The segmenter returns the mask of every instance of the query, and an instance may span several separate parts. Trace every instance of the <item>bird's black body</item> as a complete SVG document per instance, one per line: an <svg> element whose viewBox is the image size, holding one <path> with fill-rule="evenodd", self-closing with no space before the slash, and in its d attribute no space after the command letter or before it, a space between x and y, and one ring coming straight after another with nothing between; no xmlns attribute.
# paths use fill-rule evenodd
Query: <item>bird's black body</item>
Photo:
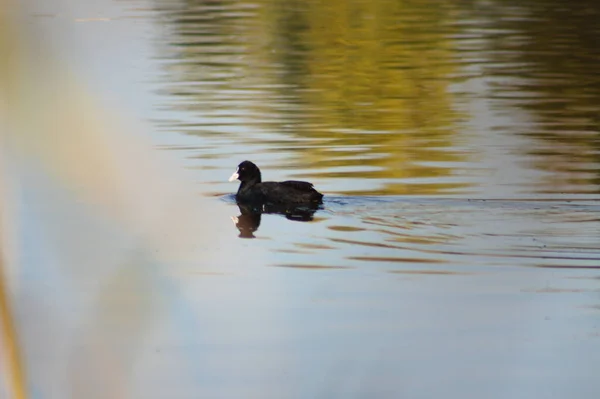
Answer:
<svg viewBox="0 0 600 399"><path fill-rule="evenodd" d="M323 195L316 190L311 183L303 181L263 182L259 168L253 163L249 161L244 161L238 165L237 171L231 176L230 181L237 179L241 181L239 188L236 195L236 200L243 203L266 204L274 204L288 206L292 206L318 204L322 202Z"/></svg>

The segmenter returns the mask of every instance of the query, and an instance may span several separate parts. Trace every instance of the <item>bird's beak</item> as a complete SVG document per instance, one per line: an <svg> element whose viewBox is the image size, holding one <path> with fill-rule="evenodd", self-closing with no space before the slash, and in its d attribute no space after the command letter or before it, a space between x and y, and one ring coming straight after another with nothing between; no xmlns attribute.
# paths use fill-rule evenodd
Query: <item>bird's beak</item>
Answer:
<svg viewBox="0 0 600 399"><path fill-rule="evenodd" d="M239 178L238 170L236 168L236 170L231 176L228 180L230 182L235 180Z"/></svg>

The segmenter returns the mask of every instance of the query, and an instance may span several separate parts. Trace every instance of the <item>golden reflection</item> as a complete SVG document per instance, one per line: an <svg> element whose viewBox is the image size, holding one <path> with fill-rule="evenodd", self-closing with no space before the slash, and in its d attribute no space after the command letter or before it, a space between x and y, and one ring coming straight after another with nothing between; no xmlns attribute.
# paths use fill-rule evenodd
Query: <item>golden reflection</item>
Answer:
<svg viewBox="0 0 600 399"><path fill-rule="evenodd" d="M268 143L271 150L293 152L294 164L311 165L313 176L325 178L378 179L368 186L348 186L341 192L379 195L396 194L433 194L457 192L470 184L450 178L454 172L452 163L465 161L469 154L454 150L460 114L453 107L454 99L448 88L455 74L452 9L439 2L424 5L413 2L385 0L352 2L311 0L280 3L261 1L258 8L244 2L225 2L216 7L189 2L185 11L169 10L164 12L176 29L165 54L178 60L165 66L174 82L169 92L180 99L172 110L187 110L203 116L202 120L177 124L184 132L211 136L215 129L239 142L250 144ZM272 142L248 131L283 133L300 142ZM245 133L233 133L242 124ZM227 92L234 94L234 99L222 96ZM241 110L250 116L241 120Z"/></svg>
<svg viewBox="0 0 600 399"><path fill-rule="evenodd" d="M282 63L303 63L305 74L297 77L299 86L297 95L310 112L310 122L326 128L304 133L308 136L342 137L349 145L364 144L410 144L410 135L420 131L432 139L437 139L442 147L447 139L453 117L450 107L450 98L447 91L448 77L455 69L449 61L452 55L452 44L447 38L449 32L443 27L447 17L443 9L435 8L417 14L414 5L401 1L382 0L373 2L307 2L305 7L281 7L276 10L285 21L300 20L306 23L283 37L296 35L296 39L306 50L296 55L283 48ZM344 128L356 133L395 133L391 134L368 135L343 134ZM278 28L291 30L294 24L279 23Z"/></svg>

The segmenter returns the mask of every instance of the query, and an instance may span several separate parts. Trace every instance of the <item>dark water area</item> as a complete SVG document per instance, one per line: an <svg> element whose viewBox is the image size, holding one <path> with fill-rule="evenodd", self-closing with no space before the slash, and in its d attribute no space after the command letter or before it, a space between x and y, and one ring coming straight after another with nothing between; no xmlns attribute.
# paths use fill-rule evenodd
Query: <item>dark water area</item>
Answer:
<svg viewBox="0 0 600 399"><path fill-rule="evenodd" d="M187 268L143 280L144 292L153 292L143 320L133 328L116 329L135 343L115 359L128 364L122 380L129 398L423 398L443 396L461 398L595 398L599 390L600 344L600 53L600 6L591 1L325 1L121 1L85 6L49 2L32 5L31 22L39 31L64 40L63 53L92 87L148 123L148 135L160 150L193 176L210 238L199 242L200 257ZM258 164L266 181L307 180L326 196L320 208L292 213L273 209L260 213L238 207L233 196L238 184L226 180L245 158ZM59 354L32 367L36 398L59 397L69 382L46 382L47 367ZM116 273L105 289L128 292L129 277ZM101 373L80 371L81 381L102 381ZM97 306L120 314L119 302L100 302ZM73 316L65 331L77 331ZM89 16L87 23L71 22Z"/></svg>

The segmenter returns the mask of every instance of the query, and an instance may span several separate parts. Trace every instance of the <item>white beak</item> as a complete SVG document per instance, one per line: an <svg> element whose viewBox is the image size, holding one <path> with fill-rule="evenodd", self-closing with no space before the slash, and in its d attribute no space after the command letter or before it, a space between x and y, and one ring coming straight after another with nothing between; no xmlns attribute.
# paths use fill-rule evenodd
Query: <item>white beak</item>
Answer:
<svg viewBox="0 0 600 399"><path fill-rule="evenodd" d="M236 172L234 172L228 180L230 182L236 180L239 176L238 171L236 168Z"/></svg>

